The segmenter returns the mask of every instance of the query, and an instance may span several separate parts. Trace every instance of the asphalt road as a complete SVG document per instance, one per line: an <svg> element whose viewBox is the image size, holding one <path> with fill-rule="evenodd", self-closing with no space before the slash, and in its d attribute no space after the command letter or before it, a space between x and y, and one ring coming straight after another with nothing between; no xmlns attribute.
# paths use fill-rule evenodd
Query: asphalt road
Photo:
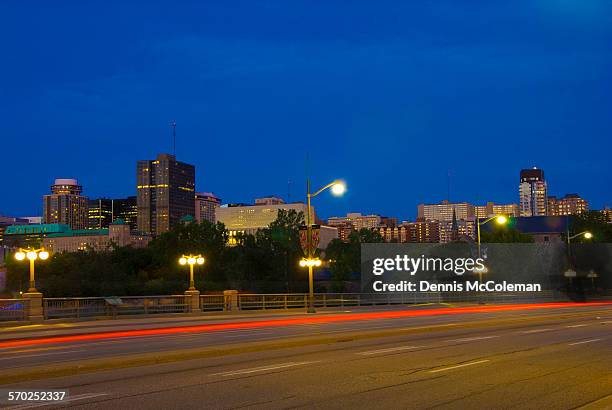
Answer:
<svg viewBox="0 0 612 410"><path fill-rule="evenodd" d="M120 360L148 352L167 353L204 347L218 348L260 346L257 351L155 365L116 369L19 383L0 387L14 389L70 389L70 400L60 405L23 404L16 408L53 408L70 407L103 409L252 408L272 409L279 408L397 409L406 408L509 408L568 409L587 405L591 408L612 408L612 306L483 313L314 323L123 338L98 341L48 344L41 346L6 348L0 350L0 367L4 373L41 365L52 367L97 358ZM305 336L314 339L332 335L338 338L325 343L282 348L266 348L266 343L296 340Z"/></svg>

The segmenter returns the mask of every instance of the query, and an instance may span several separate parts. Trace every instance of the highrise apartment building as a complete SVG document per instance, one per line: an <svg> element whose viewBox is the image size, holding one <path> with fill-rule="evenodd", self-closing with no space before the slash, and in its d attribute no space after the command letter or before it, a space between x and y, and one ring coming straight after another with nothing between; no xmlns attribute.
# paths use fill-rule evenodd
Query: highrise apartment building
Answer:
<svg viewBox="0 0 612 410"><path fill-rule="evenodd" d="M533 167L535 168L521 170L520 175L519 193L520 199L519 203L520 211L520 216L543 216L547 215L548 204L547 203L547 184L545 180L543 170Z"/></svg>
<svg viewBox="0 0 612 410"><path fill-rule="evenodd" d="M69 226L73 229L86 229L88 226L88 198L82 195L82 188L76 179L56 179L54 185L51 186L51 194L44 195L43 200L43 222L46 224L64 224Z"/></svg>
<svg viewBox="0 0 612 410"><path fill-rule="evenodd" d="M208 192L195 193L195 218L198 223L206 220L212 223L216 223L216 212L217 208L221 205L221 199L217 197L214 193Z"/></svg>
<svg viewBox="0 0 612 410"><path fill-rule="evenodd" d="M156 160L141 160L137 162L137 204L138 210L137 223L138 231L158 235L169 230L173 226L179 223L182 217L188 215L195 216L195 166L177 161L174 155L166 154L159 154Z"/></svg>
<svg viewBox="0 0 612 410"><path fill-rule="evenodd" d="M552 216L575 215L588 211L589 207L588 202L577 194L567 194L562 198L558 198L555 196L548 196L547 200L548 214Z"/></svg>

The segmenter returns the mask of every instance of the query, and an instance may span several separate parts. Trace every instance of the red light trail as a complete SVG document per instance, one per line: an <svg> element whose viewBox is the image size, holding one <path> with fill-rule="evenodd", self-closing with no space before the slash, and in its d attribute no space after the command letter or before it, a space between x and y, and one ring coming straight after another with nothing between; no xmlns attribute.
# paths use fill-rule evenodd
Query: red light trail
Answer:
<svg viewBox="0 0 612 410"><path fill-rule="evenodd" d="M341 314L310 317L306 317L227 323L219 323L161 328L136 330L114 331L97 333L47 337L32 339L13 340L0 342L0 348L6 348L63 343L145 336L165 335L190 332L203 332L236 329L248 329L264 327L275 327L306 324L385 319L447 315L470 313L480 313L525 310L563 308L570 307L587 307L612 305L612 302L605 302L573 303L573 302L482 306L455 308L444 308L403 311L393 311Z"/></svg>

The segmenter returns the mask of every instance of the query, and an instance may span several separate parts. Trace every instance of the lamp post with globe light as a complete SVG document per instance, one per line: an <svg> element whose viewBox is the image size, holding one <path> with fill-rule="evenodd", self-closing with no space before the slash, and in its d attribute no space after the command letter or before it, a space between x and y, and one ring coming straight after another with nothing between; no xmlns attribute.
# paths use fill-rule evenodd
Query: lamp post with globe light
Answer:
<svg viewBox="0 0 612 410"><path fill-rule="evenodd" d="M200 255L191 255L183 255L178 259L179 265L183 266L185 265L189 265L190 278L189 283L189 288L184 293L185 297L185 301L190 312L195 313L201 311L200 304L200 292L195 288L194 275L194 265L202 265L205 263L205 259Z"/></svg>
<svg viewBox="0 0 612 410"><path fill-rule="evenodd" d="M194 278L194 265L202 265L205 263L205 259L200 255L184 255L178 260L180 265L189 265L190 273L189 291L196 291L195 285Z"/></svg>
<svg viewBox="0 0 612 410"><path fill-rule="evenodd" d="M47 260L49 257L49 252L41 248L42 249L19 249L19 251L15 253L15 260L22 261L28 258L30 267L29 270L29 286L28 293L34 293L38 292L36 288L35 281L35 261L38 259L43 260Z"/></svg>
<svg viewBox="0 0 612 410"><path fill-rule="evenodd" d="M310 200L329 188L334 196L340 196L344 194L346 190L346 183L341 180L335 180L324 186L313 193L311 193L311 188L310 179L307 179L307 214L306 219L307 235L305 257L299 262L301 267L307 267L309 275L309 284L308 313L315 313L314 302L313 268L321 266L322 263L320 259L314 257L314 252L312 238L312 232L313 218Z"/></svg>

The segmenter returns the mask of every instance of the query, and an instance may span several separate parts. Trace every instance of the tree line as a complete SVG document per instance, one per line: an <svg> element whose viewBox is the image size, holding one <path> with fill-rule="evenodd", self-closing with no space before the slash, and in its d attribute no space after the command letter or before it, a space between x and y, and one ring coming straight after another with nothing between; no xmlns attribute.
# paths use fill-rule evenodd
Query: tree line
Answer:
<svg viewBox="0 0 612 410"><path fill-rule="evenodd" d="M77 252L54 253L47 261L36 263L37 288L48 297L86 297L90 296L179 294L186 289L188 281L188 267L178 265L178 259L185 254L202 254L206 260L205 265L195 267L196 287L205 292L214 292L226 289L268 293L307 292L307 271L299 266L298 261L303 255L299 240L299 227L304 224L304 214L293 210L279 210L276 220L266 228L258 230L255 235L238 236L235 246L228 246L228 232L223 224L205 221L180 224L151 241L146 248L116 247L103 251L91 249ZM333 239L325 250L326 265L317 271L320 280L315 281L316 291L344 291L359 281L362 243L380 243L384 240L376 230L363 229L351 233L347 242ZM600 212L588 212L572 220L571 232L592 231L594 242L612 242L612 225L602 220ZM25 291L28 286L28 264L8 258L6 262L7 272L7 288L9 292ZM506 226L482 234L482 242L531 242L531 237ZM584 238L575 238L577 243Z"/></svg>

